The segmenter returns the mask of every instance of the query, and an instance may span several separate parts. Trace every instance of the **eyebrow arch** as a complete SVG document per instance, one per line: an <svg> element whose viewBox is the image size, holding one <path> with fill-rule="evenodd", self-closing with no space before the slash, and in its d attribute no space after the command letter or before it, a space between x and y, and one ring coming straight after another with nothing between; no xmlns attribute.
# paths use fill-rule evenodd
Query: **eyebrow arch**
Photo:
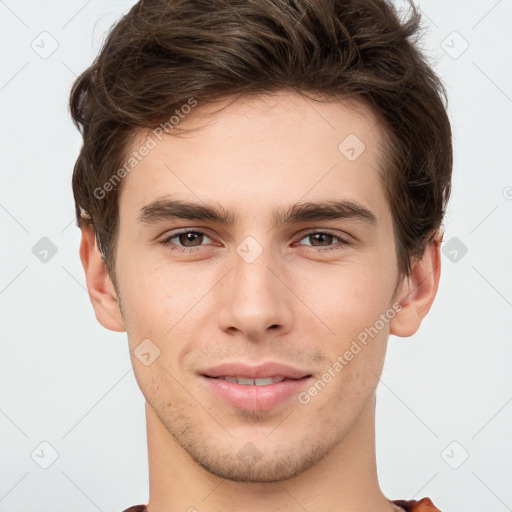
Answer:
<svg viewBox="0 0 512 512"><path fill-rule="evenodd" d="M273 227L282 224L289 224L312 221L325 220L335 220L348 219L363 222L372 226L377 225L377 218L375 214L360 203L350 200L334 200L328 201L298 203L291 205L287 209L277 208L272 213ZM232 212L226 211L222 206L204 205L177 200L159 199L142 207L136 221L140 223L152 224L163 220L180 219L207 221L225 225L232 225L238 217Z"/></svg>

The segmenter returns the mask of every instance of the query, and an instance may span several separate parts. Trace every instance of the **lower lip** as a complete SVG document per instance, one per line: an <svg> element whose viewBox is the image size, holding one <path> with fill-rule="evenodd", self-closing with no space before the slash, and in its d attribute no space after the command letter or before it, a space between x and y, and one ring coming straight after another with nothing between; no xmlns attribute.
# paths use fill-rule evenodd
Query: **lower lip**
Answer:
<svg viewBox="0 0 512 512"><path fill-rule="evenodd" d="M234 407L240 409L258 412L268 411L293 396L295 396L308 384L312 377L305 377L301 379L289 380L260 386L254 385L243 385L227 381L223 379L200 376L201 379L209 389L214 394L225 402Z"/></svg>

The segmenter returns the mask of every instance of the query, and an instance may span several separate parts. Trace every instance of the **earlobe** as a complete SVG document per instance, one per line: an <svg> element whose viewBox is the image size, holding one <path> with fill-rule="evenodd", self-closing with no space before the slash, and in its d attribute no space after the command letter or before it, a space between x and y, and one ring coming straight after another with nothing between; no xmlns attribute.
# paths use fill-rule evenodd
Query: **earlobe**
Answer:
<svg viewBox="0 0 512 512"><path fill-rule="evenodd" d="M416 333L420 326L422 321L429 311L435 298L439 284L441 260L440 251L441 238L438 236L426 246L422 259L414 261L409 276L404 279L396 296L402 308L390 322L390 334L402 337L409 337Z"/></svg>
<svg viewBox="0 0 512 512"><path fill-rule="evenodd" d="M113 331L122 332L126 330L124 322L119 305L118 298L102 257L97 244L94 230L92 224L81 227L82 235L80 249L80 256L85 273L89 296L94 309L97 320L106 328Z"/></svg>

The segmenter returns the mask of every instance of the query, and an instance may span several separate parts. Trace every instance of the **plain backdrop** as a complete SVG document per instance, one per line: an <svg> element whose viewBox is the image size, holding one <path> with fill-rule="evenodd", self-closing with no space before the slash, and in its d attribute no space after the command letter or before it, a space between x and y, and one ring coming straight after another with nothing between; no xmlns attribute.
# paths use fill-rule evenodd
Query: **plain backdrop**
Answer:
<svg viewBox="0 0 512 512"><path fill-rule="evenodd" d="M118 512L131 505L148 502L147 454L143 398L132 373L125 333L108 332L97 323L85 287L85 280L78 253L79 231L74 222L74 206L69 182L82 140L70 120L67 104L70 87L75 77L93 61L111 24L132 6L133 1L0 1L0 158L0 219L2 248L0 252L0 512ZM435 303L419 331L411 338L390 337L387 358L377 393L377 451L379 478L383 491L391 500L430 497L443 512L502 512L512 509L512 336L512 226L511 120L512 116L512 0L425 0L420 3L425 29L422 47L446 85L454 138L453 192L445 222L441 282Z"/></svg>

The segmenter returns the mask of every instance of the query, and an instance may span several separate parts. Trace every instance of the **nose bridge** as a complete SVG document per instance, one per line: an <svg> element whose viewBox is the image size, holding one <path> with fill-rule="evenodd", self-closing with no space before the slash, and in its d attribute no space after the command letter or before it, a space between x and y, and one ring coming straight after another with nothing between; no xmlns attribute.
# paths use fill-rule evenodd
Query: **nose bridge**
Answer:
<svg viewBox="0 0 512 512"><path fill-rule="evenodd" d="M275 276L270 270L272 263L272 258L269 257L269 251L258 256L255 260L250 262L239 256L235 257L233 274L235 289L235 294L240 301L243 297L249 298L249 303L256 303L260 301L267 303L275 301L277 292L275 280Z"/></svg>
<svg viewBox="0 0 512 512"><path fill-rule="evenodd" d="M286 290L276 277L274 267L279 267L279 262L270 250L264 250L262 246L257 247L254 240L245 240L237 248L232 260L232 271L227 275L228 279L223 288L223 295L221 300L219 320L222 329L230 331L240 331L249 337L257 337L263 335L267 329L279 327L282 331L289 330L292 319L291 309L286 294Z"/></svg>

